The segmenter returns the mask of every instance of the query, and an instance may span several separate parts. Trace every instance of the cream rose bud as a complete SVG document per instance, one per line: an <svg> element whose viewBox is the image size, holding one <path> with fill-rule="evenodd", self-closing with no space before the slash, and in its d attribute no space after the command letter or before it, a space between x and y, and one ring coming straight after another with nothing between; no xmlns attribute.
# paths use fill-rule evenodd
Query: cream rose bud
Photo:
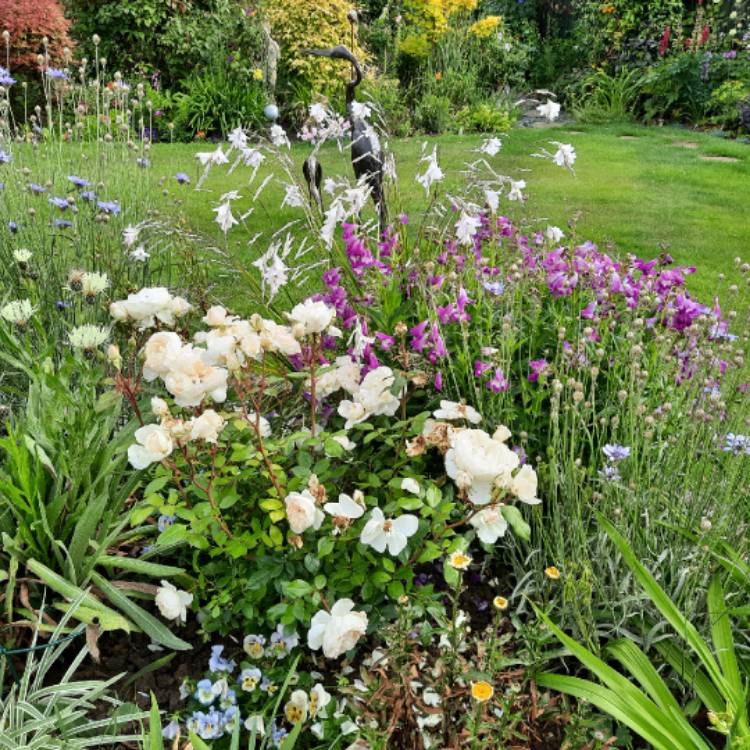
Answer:
<svg viewBox="0 0 750 750"><path fill-rule="evenodd" d="M183 317L192 309L192 305L188 301L183 298L178 296L179 297L174 297L170 300L169 307L172 314L177 318Z"/></svg>
<svg viewBox="0 0 750 750"><path fill-rule="evenodd" d="M506 443L512 434L510 430L504 425L499 425L496 429L492 436L493 440L497 441L501 443Z"/></svg>
<svg viewBox="0 0 750 750"><path fill-rule="evenodd" d="M532 467L527 464L525 464L512 479L510 483L510 490L518 499L525 503L532 505L540 504L541 500L536 497L538 484L536 473Z"/></svg>
<svg viewBox="0 0 750 750"><path fill-rule="evenodd" d="M179 620L183 623L186 623L187 613L187 607L193 602L193 595L178 589L168 581L162 580L161 585L157 591L155 599L156 606L163 617L168 620Z"/></svg>
<svg viewBox="0 0 750 750"><path fill-rule="evenodd" d="M109 363L114 367L119 370L122 364L122 358L121 353L119 347L115 344L110 344L107 349L106 356Z"/></svg>
<svg viewBox="0 0 750 750"><path fill-rule="evenodd" d="M145 360L143 370L143 376L146 381L152 381L159 377L164 377L169 372L174 361L183 347L183 342L177 333L164 331L153 334L146 343L144 348Z"/></svg>
<svg viewBox="0 0 750 750"><path fill-rule="evenodd" d="M212 327L218 327L226 325L234 321L227 318L227 310L222 306L216 305L209 308L203 320L203 322Z"/></svg>
<svg viewBox="0 0 750 750"><path fill-rule="evenodd" d="M331 324L335 315L335 309L328 306L324 301L315 301L308 299L294 307L289 315L291 321L293 326L298 325L302 326L303 331L303 335L307 335L321 333L327 329Z"/></svg>
<svg viewBox="0 0 750 750"><path fill-rule="evenodd" d="M138 470L144 469L153 463L161 461L170 455L174 447L172 438L167 430L160 425L148 424L136 430L135 435L137 443L130 446L128 450L128 458L131 465Z"/></svg>
<svg viewBox="0 0 750 750"><path fill-rule="evenodd" d="M337 658L354 647L359 639L366 633L368 622L366 612L353 611L354 603L351 599L340 599L334 603L330 613L323 610L318 611L313 617L307 640L309 648L316 650L322 649L326 658Z"/></svg>
<svg viewBox="0 0 750 750"><path fill-rule="evenodd" d="M401 489L416 495L420 495L420 485L415 479L411 478L404 478L401 483Z"/></svg>
<svg viewBox="0 0 750 750"><path fill-rule="evenodd" d="M125 322L129 317L126 305L121 301L115 301L110 304L109 311L111 317L118 322Z"/></svg>
<svg viewBox="0 0 750 750"><path fill-rule="evenodd" d="M151 410L154 415L161 418L169 415L169 407L167 403L164 399L157 397L152 397L151 402Z"/></svg>
<svg viewBox="0 0 750 750"><path fill-rule="evenodd" d="M219 435L225 424L225 419L212 409L207 409L198 417L193 422L191 432L191 440L203 440L209 443L217 443Z"/></svg>
<svg viewBox="0 0 750 750"><path fill-rule="evenodd" d="M285 499L285 504L287 517L291 530L296 534L301 534L310 528L319 529L325 517L324 513L316 506L315 499L307 489L302 492L293 492L288 494Z"/></svg>

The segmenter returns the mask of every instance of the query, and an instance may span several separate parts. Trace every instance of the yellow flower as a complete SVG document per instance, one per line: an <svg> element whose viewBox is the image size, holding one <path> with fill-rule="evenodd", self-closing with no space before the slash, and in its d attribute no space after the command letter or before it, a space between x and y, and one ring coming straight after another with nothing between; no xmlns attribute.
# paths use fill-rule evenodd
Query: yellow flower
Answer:
<svg viewBox="0 0 750 750"><path fill-rule="evenodd" d="M549 566L544 571L546 576L552 580L557 580L562 576L558 568L554 566Z"/></svg>
<svg viewBox="0 0 750 750"><path fill-rule="evenodd" d="M478 702L488 702L494 695L494 689L492 685L485 681L480 681L471 683L471 696Z"/></svg>
<svg viewBox="0 0 750 750"><path fill-rule="evenodd" d="M253 72L253 79L257 81L261 81L264 79L264 75L263 71L259 68L255 68Z"/></svg>
<svg viewBox="0 0 750 750"><path fill-rule="evenodd" d="M486 38L492 35L492 34L502 22L502 18L499 16L487 16L471 25L467 31L479 38Z"/></svg>
<svg viewBox="0 0 750 750"><path fill-rule="evenodd" d="M456 551L451 554L448 561L450 566L458 570L467 570L472 561L472 557L461 551Z"/></svg>
<svg viewBox="0 0 750 750"><path fill-rule="evenodd" d="M493 600L493 604L496 609L503 611L507 609L509 605L508 600L504 597L500 596L496 596Z"/></svg>

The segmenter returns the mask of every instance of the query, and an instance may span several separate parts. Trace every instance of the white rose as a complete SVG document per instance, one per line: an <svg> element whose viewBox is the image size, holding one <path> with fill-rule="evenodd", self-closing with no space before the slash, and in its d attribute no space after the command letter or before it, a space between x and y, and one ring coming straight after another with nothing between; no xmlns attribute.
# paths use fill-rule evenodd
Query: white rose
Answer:
<svg viewBox="0 0 750 750"><path fill-rule="evenodd" d="M323 610L318 611L312 619L307 641L309 648L316 651L322 647L325 658L336 658L352 648L365 633L368 625L368 619L366 613L353 611L354 603L351 599L342 599L335 602L330 613Z"/></svg>
<svg viewBox="0 0 750 750"><path fill-rule="evenodd" d="M404 478L401 483L401 489L416 495L420 495L420 485L415 479L411 478Z"/></svg>
<svg viewBox="0 0 750 750"><path fill-rule="evenodd" d="M481 510L470 519L470 524L477 529L477 535L481 541L487 544L494 544L497 540L505 534L508 524L501 512L500 506L490 506Z"/></svg>
<svg viewBox="0 0 750 750"><path fill-rule="evenodd" d="M454 433L451 437L451 447L447 452L445 458L446 471L450 477L462 485L465 485L467 476L472 480L468 490L468 497L474 504L483 505L491 501L492 488L496 481L508 476L519 464L519 457L503 443L493 439L484 431L476 429L468 429Z"/></svg>
<svg viewBox="0 0 750 750"><path fill-rule="evenodd" d="M193 422L191 433L191 439L196 440L200 439L210 443L217 443L219 435L225 424L225 419L212 409L207 409L198 417Z"/></svg>
<svg viewBox="0 0 750 750"><path fill-rule="evenodd" d="M338 407L338 414L346 420L345 425L345 429L349 429L356 424L364 421L369 415L364 406L360 403L347 400L342 400Z"/></svg>
<svg viewBox="0 0 750 750"><path fill-rule="evenodd" d="M147 328L155 325L155 316L163 319L165 309L168 313L167 316L168 320L162 320L169 325L173 320L168 310L172 298L168 290L162 286L152 288L145 288L134 294L130 294L124 303L128 316L135 320L141 328Z"/></svg>
<svg viewBox="0 0 750 750"><path fill-rule="evenodd" d="M158 332L151 336L144 347L145 359L143 370L144 379L149 382L154 380L158 377L164 377L169 371L175 358L183 347L183 343L178 334L171 332Z"/></svg>
<svg viewBox="0 0 750 750"><path fill-rule="evenodd" d="M153 463L161 461L171 454L174 446L172 439L168 431L160 425L148 424L136 430L135 435L137 442L128 448L128 458L131 465L138 470L144 469Z"/></svg>
<svg viewBox="0 0 750 750"><path fill-rule="evenodd" d="M302 335L318 334L326 330L331 324L335 316L335 309L329 306L324 301L315 301L308 299L294 307L289 315L292 324L301 326Z"/></svg>
<svg viewBox="0 0 750 750"><path fill-rule="evenodd" d="M158 417L164 417L168 416L169 412L169 407L167 403L164 399L157 397L153 397L151 400L151 410L154 415Z"/></svg>
<svg viewBox="0 0 750 750"><path fill-rule="evenodd" d="M445 400L441 400L439 409L434 412L434 416L440 420L466 420L474 424L478 424L482 420L482 416L472 407L466 404Z"/></svg>
<svg viewBox="0 0 750 750"><path fill-rule="evenodd" d="M178 296L171 299L169 305L169 310L174 317L180 318L187 314L193 307L183 298Z"/></svg>
<svg viewBox="0 0 750 750"><path fill-rule="evenodd" d="M110 304L109 311L111 317L118 322L125 322L128 318L128 311L124 301L115 301Z"/></svg>
<svg viewBox="0 0 750 750"><path fill-rule="evenodd" d="M324 514L316 505L315 500L307 489L302 492L292 492L287 495L285 499L285 504L287 517L291 530L296 534L301 534L310 528L319 529L324 519Z"/></svg>
<svg viewBox="0 0 750 750"><path fill-rule="evenodd" d="M203 322L212 327L218 327L227 325L234 322L234 318L230 316L228 320L227 311L223 306L215 305L210 307L203 319Z"/></svg>
<svg viewBox="0 0 750 750"><path fill-rule="evenodd" d="M512 479L510 483L510 491L520 500L525 503L532 505L540 504L541 500L536 497L538 484L536 473L532 467L527 464L525 464Z"/></svg>
<svg viewBox="0 0 750 750"><path fill-rule="evenodd" d="M187 613L187 607L193 602L193 595L178 589L168 581L162 580L155 598L155 602L159 611L166 620L179 620L183 623L186 623Z"/></svg>

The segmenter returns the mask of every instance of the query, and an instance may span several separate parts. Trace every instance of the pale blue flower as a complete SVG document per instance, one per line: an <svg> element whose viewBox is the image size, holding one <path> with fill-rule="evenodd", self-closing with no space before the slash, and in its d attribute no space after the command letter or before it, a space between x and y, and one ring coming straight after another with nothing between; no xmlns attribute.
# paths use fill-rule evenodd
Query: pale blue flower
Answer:
<svg viewBox="0 0 750 750"><path fill-rule="evenodd" d="M60 229L64 229L69 228L73 226L72 222L68 220L58 219L54 219L53 222L54 227Z"/></svg>
<svg viewBox="0 0 750 750"><path fill-rule="evenodd" d="M225 659L221 655L224 649L224 645L216 645L211 647L211 656L209 660L209 668L211 672L225 672L229 673L233 672L236 666L236 662Z"/></svg>
<svg viewBox="0 0 750 750"><path fill-rule="evenodd" d="M174 175L174 179L180 184L188 184L191 182L190 178L185 172L179 172Z"/></svg>
<svg viewBox="0 0 750 750"><path fill-rule="evenodd" d="M172 515L166 515L164 514L159 516L157 524L158 531L162 532L174 525L176 520L176 516Z"/></svg>
<svg viewBox="0 0 750 750"><path fill-rule="evenodd" d="M264 653L264 647L266 643L266 638L262 635L250 634L245 637L243 641L243 647L248 656L254 659L257 659L262 657Z"/></svg>
<svg viewBox="0 0 750 750"><path fill-rule="evenodd" d="M605 465L599 472L600 476L607 481L614 482L620 481L621 477L618 470L616 466L609 465Z"/></svg>
<svg viewBox="0 0 750 750"><path fill-rule="evenodd" d="M0 163L8 163L12 161L12 156L11 154L4 151L4 150L0 149Z"/></svg>
<svg viewBox="0 0 750 750"><path fill-rule="evenodd" d="M84 187L88 187L92 184L86 179L75 176L68 176L68 180L75 186L79 188Z"/></svg>
<svg viewBox="0 0 750 750"><path fill-rule="evenodd" d="M68 80L68 76L63 70L52 67L48 67L45 72L45 73L49 78L61 80Z"/></svg>
<svg viewBox="0 0 750 750"><path fill-rule="evenodd" d="M283 658L290 653L290 651L298 645L299 641L299 637L296 631L287 632L287 626L280 623L277 627L275 632L271 636L271 649L275 654L277 659Z"/></svg>
<svg viewBox="0 0 750 750"><path fill-rule="evenodd" d="M237 724L241 720L239 709L235 706L231 706L226 709L222 718L223 728L226 734L231 736Z"/></svg>
<svg viewBox="0 0 750 750"><path fill-rule="evenodd" d="M97 197L95 191L88 191L84 190L86 191L81 191L80 196L81 199L87 202L94 202Z"/></svg>
<svg viewBox="0 0 750 750"><path fill-rule="evenodd" d="M603 452L609 461L618 462L627 459L630 455L631 451L630 447L614 444L608 444L603 447Z"/></svg>
<svg viewBox="0 0 750 750"><path fill-rule="evenodd" d="M97 207L102 211L107 214L112 215L118 215L121 210L119 203L115 201L97 201Z"/></svg>
<svg viewBox="0 0 750 750"><path fill-rule="evenodd" d="M63 211L67 210L70 206L70 204L66 198L61 198L52 196L48 200L50 204Z"/></svg>
<svg viewBox="0 0 750 750"><path fill-rule="evenodd" d="M205 706L211 705L217 696L213 689L213 682L209 679L206 678L199 681L196 686L196 690L194 694L195 699L200 703Z"/></svg>
<svg viewBox="0 0 750 750"><path fill-rule="evenodd" d="M174 740L179 732L179 725L177 721L172 720L163 728L162 733L164 738L170 740Z"/></svg>

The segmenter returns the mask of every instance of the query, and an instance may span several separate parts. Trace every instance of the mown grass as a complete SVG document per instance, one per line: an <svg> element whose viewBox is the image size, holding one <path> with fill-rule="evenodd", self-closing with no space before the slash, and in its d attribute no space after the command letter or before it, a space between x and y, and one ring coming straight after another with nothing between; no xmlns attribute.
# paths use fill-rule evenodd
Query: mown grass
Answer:
<svg viewBox="0 0 750 750"><path fill-rule="evenodd" d="M543 226L550 223L564 227L575 217L577 235L582 239L590 239L616 254L632 253L649 258L668 250L677 263L696 265L699 272L691 281L691 288L705 301L723 289L718 275L731 269L735 256L750 262L750 146L679 128L647 128L627 124L610 126L569 125L541 129L515 129L506 136L502 150L490 160L497 172L527 181L528 202L522 207L505 201L501 209L515 218L524 217ZM444 187L449 191L460 182L464 163L472 158L481 138L473 135L393 140L401 188L402 209L414 216L427 207L425 192L414 182L423 143L438 145L439 161L447 176ZM238 189L245 199L236 205L245 210L251 206L247 167L226 176L226 166L214 170L200 192L170 184L169 193L180 196L182 209L194 230L220 238L212 209L220 195L229 190ZM152 156L154 174L164 177L185 170L197 180L199 170L193 154L213 147L209 144L154 145ZM284 189L277 184L265 191L248 223L252 229L267 236L288 221L301 217L299 209L279 209ZM572 143L578 152L575 176L545 160L530 157L554 140ZM320 154L326 175L349 174L348 154L329 145ZM246 247L246 235L238 232L229 236L228 248L238 262L251 261L264 246L262 237L252 251ZM299 166L310 150L302 144L293 146L292 156ZM736 161L705 160L712 156L727 157Z"/></svg>

